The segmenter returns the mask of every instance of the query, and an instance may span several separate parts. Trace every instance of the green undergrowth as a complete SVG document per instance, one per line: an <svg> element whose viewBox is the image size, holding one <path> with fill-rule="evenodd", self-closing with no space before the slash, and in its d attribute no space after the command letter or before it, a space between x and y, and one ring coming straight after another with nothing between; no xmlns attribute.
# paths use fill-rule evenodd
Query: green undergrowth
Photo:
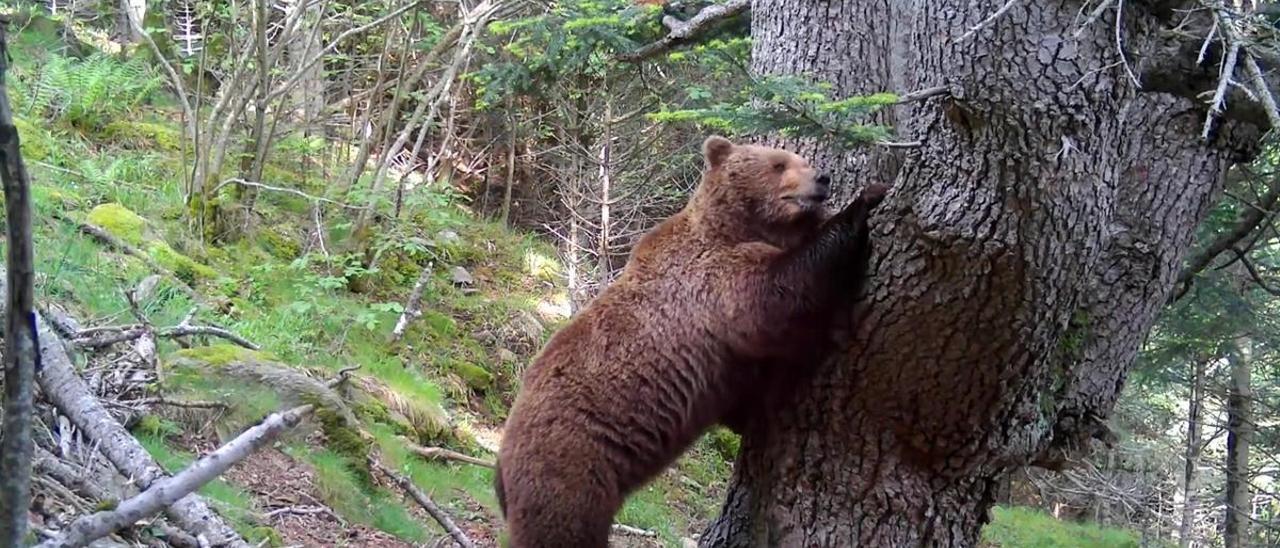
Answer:
<svg viewBox="0 0 1280 548"><path fill-rule="evenodd" d="M1022 507L1001 507L992 509L992 521L982 530L982 541L984 546L1004 548L1137 548L1140 544L1138 535L1132 531L1104 527L1089 523L1073 523L1059 520L1039 510Z"/></svg>

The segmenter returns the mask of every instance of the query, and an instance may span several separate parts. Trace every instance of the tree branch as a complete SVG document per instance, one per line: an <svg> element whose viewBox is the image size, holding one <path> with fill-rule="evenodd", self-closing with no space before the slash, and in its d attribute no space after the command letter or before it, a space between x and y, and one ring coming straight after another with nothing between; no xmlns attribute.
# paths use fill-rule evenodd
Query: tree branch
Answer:
<svg viewBox="0 0 1280 548"><path fill-rule="evenodd" d="M1270 187L1261 198L1257 207L1246 207L1241 211L1233 228L1219 236L1201 251L1187 260L1186 265L1179 275L1175 284L1175 292L1170 302L1176 301L1186 294L1197 275L1211 264L1215 258L1225 251L1232 248L1239 242L1252 233L1280 201L1280 182L1272 181Z"/></svg>
<svg viewBox="0 0 1280 548"><path fill-rule="evenodd" d="M474 545L464 532L454 523L450 517L423 492L407 478L391 471L371 456L368 460L370 466L389 478L405 491L445 529L462 548L474 548Z"/></svg>
<svg viewBox="0 0 1280 548"><path fill-rule="evenodd" d="M1280 296L1280 288L1273 286L1263 278L1261 274L1244 251L1236 247L1230 249L1238 256L1239 260L1243 263L1251 277L1260 288L1274 296Z"/></svg>
<svg viewBox="0 0 1280 548"><path fill-rule="evenodd" d="M680 23L671 19L663 20L671 30L667 35L658 41L644 46L634 51L619 54L618 58L623 61L632 62L643 61L692 42L702 35L726 20L747 11L751 4L750 0L730 0L725 3L708 6L687 21Z"/></svg>
<svg viewBox="0 0 1280 548"><path fill-rule="evenodd" d="M392 343L398 342L403 335L411 321L421 317L422 296L433 272L433 263L430 263L421 271L401 314L394 327L390 338Z"/></svg>
<svg viewBox="0 0 1280 548"><path fill-rule="evenodd" d="M247 430L228 443L202 458L178 474L155 483L144 491L122 503L113 510L100 512L77 519L58 537L40 544L39 548L66 548L82 546L156 513L218 477L234 465L276 438L284 431L293 427L314 410L314 406L306 404L282 413L273 413L257 425Z"/></svg>
<svg viewBox="0 0 1280 548"><path fill-rule="evenodd" d="M437 459L450 460L467 463L492 469L495 468L494 462L487 460L474 457L444 448L438 447L424 447L405 440L404 441L409 451L414 454L425 459Z"/></svg>

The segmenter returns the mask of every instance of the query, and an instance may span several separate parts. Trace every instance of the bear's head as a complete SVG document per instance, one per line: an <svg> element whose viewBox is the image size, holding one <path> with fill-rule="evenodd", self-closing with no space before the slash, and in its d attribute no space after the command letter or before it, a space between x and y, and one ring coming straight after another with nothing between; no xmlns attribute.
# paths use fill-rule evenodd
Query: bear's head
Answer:
<svg viewBox="0 0 1280 548"><path fill-rule="evenodd" d="M798 230L807 230L817 225L828 214L823 206L830 194L830 178L816 172L803 157L788 151L762 146L735 144L722 137L712 135L703 144L706 172L694 200L702 202L703 214L725 222L729 216L740 226L756 233L746 236L775 240L774 236L787 236Z"/></svg>

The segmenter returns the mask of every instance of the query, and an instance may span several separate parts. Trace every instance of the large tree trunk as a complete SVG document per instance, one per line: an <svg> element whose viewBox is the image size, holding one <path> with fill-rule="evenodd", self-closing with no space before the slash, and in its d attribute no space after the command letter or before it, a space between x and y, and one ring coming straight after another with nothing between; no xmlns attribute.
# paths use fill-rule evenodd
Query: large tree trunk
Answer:
<svg viewBox="0 0 1280 548"><path fill-rule="evenodd" d="M833 83L840 94L919 90L944 85L949 94L901 106L883 120L896 126L898 141L921 143L904 154L890 148L840 153L811 142L783 142L831 172L845 200L870 181L892 181L894 188L872 220L874 253L866 297L848 314L853 326L840 336L844 350L821 366L792 406L772 410L746 434L722 515L701 538L702 546L973 546L1004 474L1014 467L1055 461L1099 436L1138 348L1179 272L1181 261L1233 155L1232 147L1252 150L1257 129L1228 123L1212 144L1199 139L1204 107L1185 98L1135 87L1117 53L1115 6L1090 25L1080 26L1097 3L1022 1L965 40L959 37L1005 4L946 0L923 2L865 2L853 0L756 0L752 6L753 68L758 74L801 74ZM1140 74L1144 67L1132 52L1165 47L1156 31L1172 13L1128 1L1120 25L1128 62Z"/></svg>
<svg viewBox="0 0 1280 548"><path fill-rule="evenodd" d="M1252 343L1247 337L1234 342L1228 354L1230 377L1227 406L1228 422L1225 495L1226 506L1223 537L1225 548L1242 548L1248 545L1248 526L1252 516L1252 501L1250 493L1249 451L1253 430L1251 407L1252 394L1251 385Z"/></svg>

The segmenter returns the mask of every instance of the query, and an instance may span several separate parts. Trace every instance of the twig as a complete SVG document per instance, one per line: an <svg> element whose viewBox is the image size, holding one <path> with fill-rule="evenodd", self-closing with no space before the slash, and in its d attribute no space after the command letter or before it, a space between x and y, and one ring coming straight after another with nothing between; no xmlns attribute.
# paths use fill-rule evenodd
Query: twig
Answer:
<svg viewBox="0 0 1280 548"><path fill-rule="evenodd" d="M119 402L120 405L163 405L173 407L199 409L228 409L229 405L223 402L194 400L190 401L176 400L171 399L161 396L152 397L123 401Z"/></svg>
<svg viewBox="0 0 1280 548"><path fill-rule="evenodd" d="M146 335L149 330L146 326L138 324L124 326L112 327L100 327L85 329L75 333L73 341L76 345L82 348L99 348L138 339ZM235 333L223 328L211 326L190 325L188 317L180 325L160 330L156 335L165 338L178 338L195 335L214 336L225 339L245 348L256 351L261 349L260 346ZM96 337L87 337L95 333L105 333Z"/></svg>
<svg viewBox="0 0 1280 548"><path fill-rule="evenodd" d="M77 338L72 341L80 348L93 349L100 348L134 340L141 338L147 332L146 328L139 327L125 331L105 334L100 336L86 339Z"/></svg>
<svg viewBox="0 0 1280 548"><path fill-rule="evenodd" d="M678 25L673 21L669 21L669 27L674 27L668 34L661 39L631 52L623 53L618 56L622 61L635 62L649 59L674 48L691 42L699 36L724 21L749 9L751 0L730 0L722 4L713 4L702 9L699 13L682 24Z"/></svg>
<svg viewBox="0 0 1280 548"><path fill-rule="evenodd" d="M346 203L331 199L313 195L294 189L269 185L237 178L233 178L224 181L215 186L210 193L214 194L223 187L233 184L277 192L292 194L314 202L323 202L354 210L365 210L367 206L359 206Z"/></svg>
<svg viewBox="0 0 1280 548"><path fill-rule="evenodd" d="M654 538L658 537L658 533L654 531L639 528L623 524L613 524L611 529L614 531L626 535Z"/></svg>
<svg viewBox="0 0 1280 548"><path fill-rule="evenodd" d="M219 476L234 465L276 438L279 434L293 427L314 410L314 406L306 404L281 413L274 413L258 424L174 476L161 480L137 495L121 503L117 508L82 517L73 522L59 537L40 544L39 548L56 548L81 546L134 523L165 508Z"/></svg>
<svg viewBox="0 0 1280 548"><path fill-rule="evenodd" d="M422 270L414 286L402 312L393 329L390 339L392 343L398 342L403 335L411 321L421 317L422 296L433 272L433 263L429 263Z"/></svg>
<svg viewBox="0 0 1280 548"><path fill-rule="evenodd" d="M1275 98L1268 87L1263 74L1253 55L1248 51L1246 51L1244 57L1245 66L1249 74L1250 80L1259 96L1265 108L1272 129L1280 129L1280 108L1278 108Z"/></svg>
<svg viewBox="0 0 1280 548"><path fill-rule="evenodd" d="M1205 118L1202 132L1202 136L1205 140L1209 140L1214 119L1221 114L1225 100L1225 96L1235 70L1239 48L1238 44L1232 43L1229 47L1224 61L1220 71L1219 81L1210 104L1210 108Z"/></svg>
<svg viewBox="0 0 1280 548"><path fill-rule="evenodd" d="M1268 293L1276 296L1280 296L1280 288L1274 287L1263 278L1257 268L1247 256L1244 251L1236 247L1230 249L1237 255L1241 262L1245 265L1246 269L1258 286Z"/></svg>
<svg viewBox="0 0 1280 548"><path fill-rule="evenodd" d="M978 32L991 24L1017 4L1021 0L1008 0L1003 6L971 28L956 41L962 42L970 38Z"/></svg>
<svg viewBox="0 0 1280 548"><path fill-rule="evenodd" d="M1123 18L1124 0L1117 0L1115 20L1115 40L1117 48L1117 52L1121 59L1122 64L1127 74L1136 88L1141 88L1140 82L1134 73L1125 55L1122 37L1122 24Z"/></svg>
<svg viewBox="0 0 1280 548"><path fill-rule="evenodd" d="M368 460L370 466L389 478L407 493L445 529L462 548L474 548L474 545L464 532L453 522L451 518L408 478L395 473L370 456Z"/></svg>
<svg viewBox="0 0 1280 548"><path fill-rule="evenodd" d="M33 447L31 428L34 411L34 376L41 366L34 303L34 251L32 242L30 180L22 159L18 134L9 104L5 79L9 56L5 33L9 20L0 16L0 162L0 177L3 181L7 227L7 288L4 358L3 438L0 442L0 469L4 473L0 483L0 545L15 546L23 544L27 533Z"/></svg>
<svg viewBox="0 0 1280 548"><path fill-rule="evenodd" d="M493 469L495 466L494 462L487 460L474 457L444 448L438 447L423 447L404 440L409 451L418 456L427 459L440 459L457 461L485 467Z"/></svg>
<svg viewBox="0 0 1280 548"><path fill-rule="evenodd" d="M182 325L181 325L159 331L159 336L169 338L174 338L195 335L201 335L214 336L226 339L238 345L248 349L256 351L261 349L260 346L231 331L222 328L210 326Z"/></svg>
<svg viewBox="0 0 1280 548"><path fill-rule="evenodd" d="M336 377L325 384L330 388L335 388L348 380L351 373L363 367L359 364L346 367L339 370Z"/></svg>

